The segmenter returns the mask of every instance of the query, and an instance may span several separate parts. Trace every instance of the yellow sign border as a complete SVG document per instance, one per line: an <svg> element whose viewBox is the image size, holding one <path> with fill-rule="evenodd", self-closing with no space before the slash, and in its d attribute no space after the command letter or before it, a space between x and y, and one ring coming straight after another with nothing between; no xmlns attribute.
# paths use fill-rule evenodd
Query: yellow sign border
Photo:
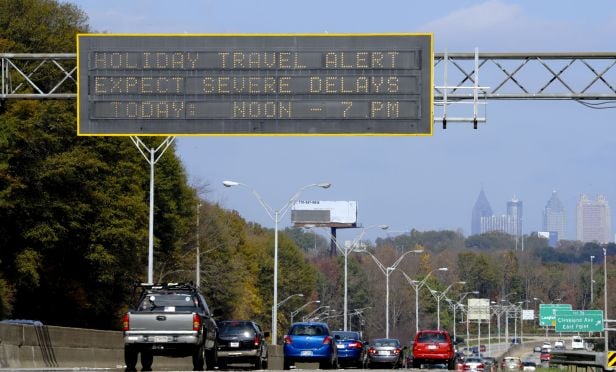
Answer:
<svg viewBox="0 0 616 372"><path fill-rule="evenodd" d="M147 137L165 137L174 136L197 137L309 137L383 137L387 136L404 137L421 137L433 135L434 119L434 34L429 32L423 33L335 33L319 34L307 33L289 34L285 33L275 34L250 33L230 34L155 34L129 33L116 34L94 33L80 33L76 34L77 92L77 136L120 137L138 136ZM204 133L150 134L138 133L134 134L124 133L101 134L81 133L80 128L80 101L79 82L80 50L79 46L80 37L91 37L185 37L378 37L407 36L428 36L430 40L430 94L430 108L429 112L430 128L429 133Z"/></svg>

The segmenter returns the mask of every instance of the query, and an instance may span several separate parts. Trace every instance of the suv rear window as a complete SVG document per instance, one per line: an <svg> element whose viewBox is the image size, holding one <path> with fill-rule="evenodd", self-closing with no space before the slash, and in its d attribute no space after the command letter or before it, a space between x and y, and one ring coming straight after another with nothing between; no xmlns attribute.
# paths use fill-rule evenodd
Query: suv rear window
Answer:
<svg viewBox="0 0 616 372"><path fill-rule="evenodd" d="M250 337L254 336L255 332L251 324L243 322L221 322L217 325L219 325L219 334L224 335L234 335Z"/></svg>
<svg viewBox="0 0 616 372"><path fill-rule="evenodd" d="M427 333L420 333L418 336L417 341L423 343L427 343L431 342L438 343L443 343L448 342L446 335L443 333L437 333L429 332Z"/></svg>

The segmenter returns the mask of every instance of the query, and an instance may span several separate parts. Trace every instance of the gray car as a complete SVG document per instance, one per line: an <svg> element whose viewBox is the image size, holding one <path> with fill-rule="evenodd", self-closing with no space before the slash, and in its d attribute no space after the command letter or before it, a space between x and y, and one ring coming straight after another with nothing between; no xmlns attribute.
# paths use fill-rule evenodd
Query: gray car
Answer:
<svg viewBox="0 0 616 372"><path fill-rule="evenodd" d="M379 366L387 365L393 368L401 368L403 363L402 354L402 347L399 340L382 338L383 339L375 339L370 342L368 346L367 359L367 367L372 368Z"/></svg>

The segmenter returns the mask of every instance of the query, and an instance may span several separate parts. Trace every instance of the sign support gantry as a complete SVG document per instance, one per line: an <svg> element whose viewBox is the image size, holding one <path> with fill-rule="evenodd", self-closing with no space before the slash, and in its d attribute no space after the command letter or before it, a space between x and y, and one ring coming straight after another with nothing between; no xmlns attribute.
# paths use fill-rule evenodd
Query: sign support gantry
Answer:
<svg viewBox="0 0 616 372"><path fill-rule="evenodd" d="M474 93L467 90L475 86L475 75L481 73L482 85L486 87L481 96L488 100L568 100L591 101L595 100L612 101L616 99L616 52L526 53L450 53L434 53L435 73L434 100L442 100L445 94L443 86L447 86L445 79L457 82L449 86L448 100L454 101L473 100ZM0 53L1 74L0 100L13 99L76 99L76 53ZM446 65L450 65L449 76L441 75Z"/></svg>

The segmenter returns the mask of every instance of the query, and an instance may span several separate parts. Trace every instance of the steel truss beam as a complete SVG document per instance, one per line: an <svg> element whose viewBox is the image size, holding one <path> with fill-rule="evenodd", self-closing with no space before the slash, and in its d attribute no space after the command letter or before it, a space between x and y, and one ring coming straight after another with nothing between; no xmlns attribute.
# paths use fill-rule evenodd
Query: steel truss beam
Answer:
<svg viewBox="0 0 616 372"><path fill-rule="evenodd" d="M474 90L479 86L476 76L481 75L479 98L489 100L616 100L616 52L590 52L588 53L448 53L445 59L445 53L435 53L435 79L434 96L437 101L447 97L448 102L476 99ZM1 71L0 84L0 99L72 99L76 97L76 53L26 54L0 53ZM449 69L447 78L443 72L446 64Z"/></svg>

